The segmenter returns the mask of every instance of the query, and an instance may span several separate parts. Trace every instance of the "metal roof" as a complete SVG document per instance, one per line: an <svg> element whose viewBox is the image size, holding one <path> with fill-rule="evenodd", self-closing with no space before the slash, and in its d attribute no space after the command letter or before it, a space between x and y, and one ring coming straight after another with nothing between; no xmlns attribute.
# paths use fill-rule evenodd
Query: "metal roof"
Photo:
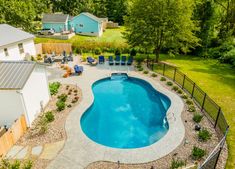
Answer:
<svg viewBox="0 0 235 169"><path fill-rule="evenodd" d="M7 24L0 24L0 47L3 46L14 43L19 42L26 39L34 38L34 35L31 34L14 27L11 26Z"/></svg>
<svg viewBox="0 0 235 169"><path fill-rule="evenodd" d="M33 71L36 65L36 62L22 61L2 61L4 62L0 62L0 90L9 90L18 89L22 89Z"/></svg>
<svg viewBox="0 0 235 169"><path fill-rule="evenodd" d="M104 21L100 18L99 18L96 16L88 12L84 12L80 14L83 14L96 21L100 23L100 22Z"/></svg>
<svg viewBox="0 0 235 169"><path fill-rule="evenodd" d="M45 23L64 23L68 20L69 16L70 15L64 14L43 14L42 22Z"/></svg>

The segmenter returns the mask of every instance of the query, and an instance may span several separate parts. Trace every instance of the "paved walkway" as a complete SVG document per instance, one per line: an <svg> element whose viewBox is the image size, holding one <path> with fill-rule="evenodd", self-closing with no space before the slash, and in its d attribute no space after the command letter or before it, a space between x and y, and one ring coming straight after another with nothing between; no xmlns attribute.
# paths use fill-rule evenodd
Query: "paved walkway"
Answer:
<svg viewBox="0 0 235 169"><path fill-rule="evenodd" d="M61 150L63 147L65 142L64 140L58 142L47 144L35 146L20 146L16 145L12 147L8 153L7 152L6 158L11 159L15 159L19 160L28 159L31 157L35 157L41 159L50 160L54 159Z"/></svg>

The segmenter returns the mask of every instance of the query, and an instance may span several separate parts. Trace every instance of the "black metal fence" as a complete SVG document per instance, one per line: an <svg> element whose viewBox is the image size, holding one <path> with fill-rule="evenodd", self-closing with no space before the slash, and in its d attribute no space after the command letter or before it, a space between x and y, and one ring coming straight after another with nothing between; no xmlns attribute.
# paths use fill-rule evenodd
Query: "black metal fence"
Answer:
<svg viewBox="0 0 235 169"><path fill-rule="evenodd" d="M207 93L202 90L198 85L183 73L176 68L176 67L163 63L155 63L152 61L148 61L147 64L148 68L172 80L181 87L184 91L188 93L201 110L213 125L220 137L222 144L221 143L216 147L220 147L219 148L215 148L214 152L212 152L208 159L204 162L202 166L198 167L205 169L209 166L214 169L217 163L218 159L218 158L223 147L229 127L229 126L222 111L220 106L215 103L207 94Z"/></svg>

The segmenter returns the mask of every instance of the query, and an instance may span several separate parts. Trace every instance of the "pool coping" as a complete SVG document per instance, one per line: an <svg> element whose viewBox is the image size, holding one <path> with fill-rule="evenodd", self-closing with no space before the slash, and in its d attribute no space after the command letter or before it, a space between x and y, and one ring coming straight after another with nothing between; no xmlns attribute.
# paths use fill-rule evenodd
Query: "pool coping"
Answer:
<svg viewBox="0 0 235 169"><path fill-rule="evenodd" d="M87 68L83 76L77 79L73 77L66 79L59 79L56 81L60 81L63 83L74 83L78 85L82 90L83 98L80 104L74 108L67 118L65 126L66 131L67 135L67 139L64 147L55 159L55 160L51 162L48 168L84 168L91 163L97 161L110 161L115 162L119 161L122 163L134 164L139 163L144 163L156 160L161 158L172 152L174 150L182 143L185 134L185 130L183 122L181 118L181 114L184 108L184 104L182 100L179 96L167 89L163 86L157 81L145 75L138 73L134 71L129 71L128 75L132 77L139 78L146 81L150 83L154 89L167 96L171 101L171 105L167 112L167 117L169 125L169 129L165 136L155 143L149 146L141 148L131 149L122 149L107 147L103 145L97 143L88 138L82 131L80 123L80 119L85 111L92 105L94 98L92 91L92 84L98 80L105 78L110 76L110 70L103 69L99 69L95 67L84 66Z"/></svg>

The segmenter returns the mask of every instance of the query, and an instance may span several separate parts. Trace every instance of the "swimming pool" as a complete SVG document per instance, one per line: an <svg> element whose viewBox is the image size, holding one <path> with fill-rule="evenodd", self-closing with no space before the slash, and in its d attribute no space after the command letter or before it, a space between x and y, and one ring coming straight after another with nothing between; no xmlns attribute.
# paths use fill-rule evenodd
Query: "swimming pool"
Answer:
<svg viewBox="0 0 235 169"><path fill-rule="evenodd" d="M81 119L81 127L83 131L89 138L98 143L109 147L126 149L143 147L151 145L161 139L167 132L169 128L166 113L171 103L169 98L155 90L148 82L137 78L131 77L126 78L122 76L114 76L114 78L108 78L102 79L94 83L92 87L94 98L94 102L90 107L83 115Z"/></svg>

